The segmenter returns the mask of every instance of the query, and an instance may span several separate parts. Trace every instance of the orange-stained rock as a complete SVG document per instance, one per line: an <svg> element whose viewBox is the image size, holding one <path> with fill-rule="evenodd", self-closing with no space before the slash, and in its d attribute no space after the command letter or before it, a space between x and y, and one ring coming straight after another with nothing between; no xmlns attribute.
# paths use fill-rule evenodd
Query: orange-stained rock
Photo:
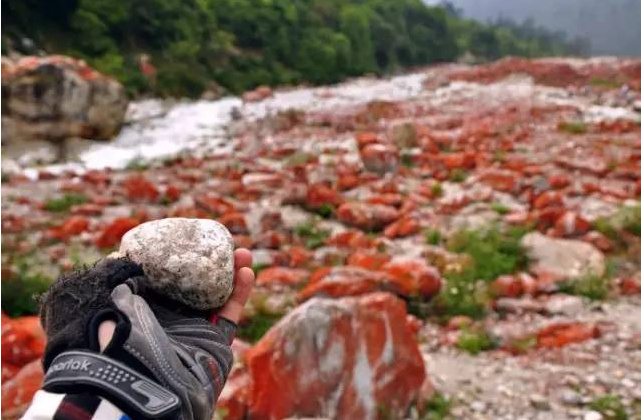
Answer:
<svg viewBox="0 0 641 420"><path fill-rule="evenodd" d="M247 224L245 218L244 214L239 212L234 212L223 215L217 220L222 224L233 234L248 234Z"/></svg>
<svg viewBox="0 0 641 420"><path fill-rule="evenodd" d="M379 194L373 195L367 198L366 202L373 204L379 204L397 207L399 207L404 203L404 198L402 195L395 193L386 193L384 194Z"/></svg>
<svg viewBox="0 0 641 420"><path fill-rule="evenodd" d="M579 215L575 212L570 211L566 212L555 222L554 227L559 234L564 237L568 237L587 233L590 229L590 223L584 219Z"/></svg>
<svg viewBox="0 0 641 420"><path fill-rule="evenodd" d="M386 276L382 273L358 267L342 266L344 267L328 267L322 268L313 273L308 283L305 287L298 295L299 300L306 300L314 296L327 296L337 298L341 297L361 295L377 291L384 287L387 282Z"/></svg>
<svg viewBox="0 0 641 420"><path fill-rule="evenodd" d="M546 326L537 332L538 346L542 348L553 348L562 347L572 343L576 343L599 337L600 333L599 328L595 325L576 322L559 322Z"/></svg>
<svg viewBox="0 0 641 420"><path fill-rule="evenodd" d="M356 133L356 141L359 149L361 149L368 145L377 143L379 142L378 137L376 134L377 133L367 132Z"/></svg>
<svg viewBox="0 0 641 420"><path fill-rule="evenodd" d="M141 223L138 220L130 218L119 218L103 228L99 234L95 242L96 246L103 248L107 248L112 247L118 244L124 234Z"/></svg>
<svg viewBox="0 0 641 420"><path fill-rule="evenodd" d="M124 187L129 200L142 201L155 201L159 196L159 191L157 187L142 174L132 174L123 181L123 187Z"/></svg>
<svg viewBox="0 0 641 420"><path fill-rule="evenodd" d="M549 178L548 181L551 187L555 189L561 189L566 187L570 185L571 182L569 176L568 176L564 174L558 174Z"/></svg>
<svg viewBox="0 0 641 420"><path fill-rule="evenodd" d="M385 254L374 252L370 252L362 249L358 249L348 257L347 264L353 266L364 268L368 270L377 270L381 268L384 264L390 261L391 257Z"/></svg>
<svg viewBox="0 0 641 420"><path fill-rule="evenodd" d="M542 209L553 206L563 206L564 202L564 198L559 192L555 191L545 191L536 198L532 206L536 209Z"/></svg>
<svg viewBox="0 0 641 420"><path fill-rule="evenodd" d="M257 102L272 97L273 93L272 89L268 86L260 86L255 89L251 91L246 92L242 94L242 100L245 102Z"/></svg>
<svg viewBox="0 0 641 420"><path fill-rule="evenodd" d="M194 197L195 202L197 206L206 212L215 216L238 211L234 205L229 201L223 198L213 195L203 195Z"/></svg>
<svg viewBox="0 0 641 420"><path fill-rule="evenodd" d="M17 366L22 366L42 356L46 342L46 336L36 315L12 319L7 317L2 317L2 352L1 359L3 364L6 363Z"/></svg>
<svg viewBox="0 0 641 420"><path fill-rule="evenodd" d="M270 267L260 271L257 277L256 282L257 285L279 285L292 286L300 284L305 281L309 274L307 270L283 267Z"/></svg>
<svg viewBox="0 0 641 420"><path fill-rule="evenodd" d="M418 296L425 300L430 299L436 295L441 289L442 279L437 269L429 265L423 259L399 258L394 258L380 269L390 277L390 283L393 289L398 293L405 296Z"/></svg>
<svg viewBox="0 0 641 420"><path fill-rule="evenodd" d="M87 230L89 226L89 220L85 216L75 215L77 216L72 216L63 223L62 225L49 229L48 236L62 241L66 241L71 238Z"/></svg>
<svg viewBox="0 0 641 420"><path fill-rule="evenodd" d="M476 158L474 153L467 152L463 153L455 152L457 153L450 153L442 154L438 156L439 161L448 169L470 169L474 168L476 162Z"/></svg>
<svg viewBox="0 0 641 420"><path fill-rule="evenodd" d="M447 329L452 330L457 330L469 327L474 323L473 319L467 316L463 315L458 315L453 317L449 320L447 325Z"/></svg>
<svg viewBox="0 0 641 420"><path fill-rule="evenodd" d="M2 383L2 419L16 419L21 417L27 409L30 404L35 393L40 389L44 376L41 359L37 359L24 366L16 375L13 379Z"/></svg>
<svg viewBox="0 0 641 420"><path fill-rule="evenodd" d="M339 192L332 188L322 184L313 184L308 187L306 195L306 206L313 209L318 208L324 205L328 205L334 207L338 207L344 200Z"/></svg>
<svg viewBox="0 0 641 420"><path fill-rule="evenodd" d="M524 292L524 286L519 276L509 275L501 275L491 283L490 288L494 295L498 297L516 297L521 296Z"/></svg>
<svg viewBox="0 0 641 420"><path fill-rule="evenodd" d="M410 216L412 215L407 215L387 226L384 230L384 236L391 239L396 238L409 236L418 233L420 229L420 225L416 217Z"/></svg>
<svg viewBox="0 0 641 420"><path fill-rule="evenodd" d="M1 379L3 383L8 380L12 378L20 371L21 367L4 362L2 362L1 367Z"/></svg>
<svg viewBox="0 0 641 420"><path fill-rule="evenodd" d="M641 294L641 271L636 276L628 277L624 278L621 282L620 286L620 290L623 295L632 295Z"/></svg>
<svg viewBox="0 0 641 420"><path fill-rule="evenodd" d="M342 222L365 230L378 230L383 228L397 219L400 214L398 210L391 206L379 205L375 205L363 203L346 203L339 207L337 214L338 219Z"/></svg>
<svg viewBox="0 0 641 420"><path fill-rule="evenodd" d="M424 364L416 339L407 326L405 304L391 294L377 293L357 298L327 299L313 299L303 304L290 313L277 324L247 353L247 365L252 380L250 400L250 418L257 420L273 420L291 417L327 417L343 419L376 419L382 406L393 416L401 416L417 397L426 377Z"/></svg>
<svg viewBox="0 0 641 420"><path fill-rule="evenodd" d="M177 201L180 197L182 193L182 191L178 186L171 184L166 187L165 195L169 200L173 202Z"/></svg>
<svg viewBox="0 0 641 420"><path fill-rule="evenodd" d="M217 410L224 411L225 415L223 416L224 420L245 420L248 414L250 393L252 385L251 378L245 367L234 367L231 372L216 404Z"/></svg>
<svg viewBox="0 0 641 420"><path fill-rule="evenodd" d="M495 169L488 169L479 175L479 181L492 187L493 189L504 192L516 192L518 184L517 179L517 174L511 171Z"/></svg>
<svg viewBox="0 0 641 420"><path fill-rule="evenodd" d="M357 230L347 230L336 234L326 240L326 244L331 246L353 248L368 248L372 246L372 239L362 232Z"/></svg>
<svg viewBox="0 0 641 420"><path fill-rule="evenodd" d="M249 249L253 248L255 244L253 239L250 236L246 235L232 235L232 236L234 243L235 248L245 248Z"/></svg>
<svg viewBox="0 0 641 420"><path fill-rule="evenodd" d="M277 249L279 248L288 241L288 237L284 234L278 231L267 231L259 234L255 241L255 245L260 248Z"/></svg>
<svg viewBox="0 0 641 420"><path fill-rule="evenodd" d="M381 174L393 171L397 168L399 162L400 156L398 149L394 146L383 144L371 144L364 147L361 151L361 157L364 167L369 171Z"/></svg>
<svg viewBox="0 0 641 420"><path fill-rule="evenodd" d="M104 210L104 205L92 203L88 203L86 204L79 205L71 207L71 213L74 214L88 216L98 216L102 214Z"/></svg>

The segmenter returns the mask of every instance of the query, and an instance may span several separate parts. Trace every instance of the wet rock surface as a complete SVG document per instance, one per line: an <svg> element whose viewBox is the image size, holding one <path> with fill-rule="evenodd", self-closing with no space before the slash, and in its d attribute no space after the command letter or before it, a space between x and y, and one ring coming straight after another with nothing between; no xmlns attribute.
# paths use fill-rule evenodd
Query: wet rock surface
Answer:
<svg viewBox="0 0 641 420"><path fill-rule="evenodd" d="M240 323L239 335L245 344L221 400L221 418L372 418L372 403L380 416L389 407L397 418L426 419L438 407L449 407L449 419L555 419L612 418L611 412L623 410L630 419L641 414L639 364L641 269L640 207L641 171L638 76L631 70L635 60L597 59L506 60L481 66L445 65L390 79L364 78L329 87L254 92L252 97L174 104L157 101L134 102L129 109L129 124L113 143L83 152L78 165L16 169L2 177L3 309L19 316L35 309L4 305L15 284L37 284L81 263L89 264L115 250L124 234L142 223L168 217L216 219L231 232L234 245L251 249L259 281ZM21 362L3 360L3 387L38 356L29 340L11 342ZM355 374L360 348L367 348L370 371L390 374L396 387L389 391L374 374ZM416 366L408 375L387 369L385 343L394 343L400 366ZM623 86L608 89L590 81L615 74ZM419 382L422 372L418 354L434 387ZM340 373L321 363L342 362ZM354 399L365 389L369 398ZM317 317L306 316L311 304Z"/></svg>

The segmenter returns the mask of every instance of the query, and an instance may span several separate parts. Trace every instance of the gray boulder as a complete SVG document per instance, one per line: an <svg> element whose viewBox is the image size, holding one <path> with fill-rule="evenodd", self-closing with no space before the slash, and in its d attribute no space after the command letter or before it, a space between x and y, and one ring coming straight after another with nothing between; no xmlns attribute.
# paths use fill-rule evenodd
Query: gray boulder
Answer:
<svg viewBox="0 0 641 420"><path fill-rule="evenodd" d="M570 279L589 274L601 276L605 273L605 257L598 249L588 243L575 240L552 238L537 232L532 232L523 237L521 244L525 248L531 263L531 268L533 272L550 274L561 279Z"/></svg>

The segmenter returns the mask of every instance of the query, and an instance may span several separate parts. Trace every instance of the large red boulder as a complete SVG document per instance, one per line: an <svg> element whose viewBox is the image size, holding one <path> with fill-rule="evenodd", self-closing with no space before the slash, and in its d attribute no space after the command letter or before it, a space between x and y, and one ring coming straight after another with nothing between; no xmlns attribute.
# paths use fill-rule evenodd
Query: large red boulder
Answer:
<svg viewBox="0 0 641 420"><path fill-rule="evenodd" d="M428 301L439 292L442 284L442 280L439 272L436 268L429 265L422 259L400 258L396 258L385 264L381 269L388 275L391 288L400 295L407 296L416 296Z"/></svg>
<svg viewBox="0 0 641 420"><path fill-rule="evenodd" d="M378 293L356 298L330 299L313 299L300 306L275 325L247 354L247 364L252 383L250 395L250 418L257 420L274 420L295 416L324 417L350 419L376 419L381 409L394 415L402 415L417 397L426 377L424 363L415 337L407 325L405 304L391 294Z"/></svg>
<svg viewBox="0 0 641 420"><path fill-rule="evenodd" d="M40 389L44 374L41 360L38 359L31 362L22 368L13 379L2 383L2 396L1 400L2 410L2 419L16 419L22 416L30 404L35 393Z"/></svg>
<svg viewBox="0 0 641 420"><path fill-rule="evenodd" d="M37 316L30 316L12 319L3 315L2 320L2 365L8 364L15 366L22 366L42 356L46 342L46 337Z"/></svg>

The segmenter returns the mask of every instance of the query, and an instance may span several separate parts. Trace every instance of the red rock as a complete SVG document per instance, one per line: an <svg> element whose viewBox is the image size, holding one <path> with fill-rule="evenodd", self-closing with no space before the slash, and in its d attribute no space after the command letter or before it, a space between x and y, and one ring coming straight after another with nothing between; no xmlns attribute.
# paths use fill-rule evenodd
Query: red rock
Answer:
<svg viewBox="0 0 641 420"><path fill-rule="evenodd" d="M259 234L255 242L255 246L262 248L274 249L278 249L284 244L288 242L288 237L281 232L275 231L269 231Z"/></svg>
<svg viewBox="0 0 641 420"><path fill-rule="evenodd" d="M380 269L390 276L390 282L394 290L401 295L410 296L418 296L425 300L431 299L440 291L442 280L440 274L437 269L429 265L423 259L406 259L396 258L386 264Z"/></svg>
<svg viewBox="0 0 641 420"><path fill-rule="evenodd" d="M4 382L10 379L11 379L16 376L16 374L20 371L21 367L7 363L3 362L1 366L1 377L2 383L6 383Z"/></svg>
<svg viewBox="0 0 641 420"><path fill-rule="evenodd" d="M336 234L328 239L327 238L326 244L332 246L352 248L367 248L371 247L373 242L371 238L366 235L362 232L357 230L347 230Z"/></svg>
<svg viewBox="0 0 641 420"><path fill-rule="evenodd" d="M119 218L103 228L96 239L95 244L100 248L109 248L117 245L125 233L140 224L138 220L130 218Z"/></svg>
<svg viewBox="0 0 641 420"><path fill-rule="evenodd" d="M473 169L476 163L476 158L474 153L465 152L465 153L460 152L451 153L441 154L438 158L441 163L448 169Z"/></svg>
<svg viewBox="0 0 641 420"><path fill-rule="evenodd" d="M564 174L558 174L549 178L548 181L551 187L555 189L561 189L566 187L570 185L571 182L569 176L568 176Z"/></svg>
<svg viewBox="0 0 641 420"><path fill-rule="evenodd" d="M408 330L410 330L412 334L417 335L422 327L423 327L423 321L413 315L409 314L406 317L406 323Z"/></svg>
<svg viewBox="0 0 641 420"><path fill-rule="evenodd" d="M234 367L231 372L216 404L217 409L224 412L224 420L243 420L247 419L249 404L250 392L252 385L251 378L245 367Z"/></svg>
<svg viewBox="0 0 641 420"><path fill-rule="evenodd" d="M299 300L306 300L314 296L327 296L335 298L361 295L371 293L381 289L387 280L383 273L368 270L358 267L328 267L320 269L313 273L308 283L305 287L298 295Z"/></svg>
<svg viewBox="0 0 641 420"><path fill-rule="evenodd" d="M628 277L623 279L620 285L620 290L623 295L632 295L641 294L641 275L637 274L637 277Z"/></svg>
<svg viewBox="0 0 641 420"><path fill-rule="evenodd" d="M270 267L260 271L257 277L256 282L257 285L276 285L293 286L301 284L305 281L309 274L307 270L283 267Z"/></svg>
<svg viewBox="0 0 641 420"><path fill-rule="evenodd" d="M555 230L565 237L578 235L583 234L589 231L591 226L589 222L588 222L575 212L568 211L556 221L554 226Z"/></svg>
<svg viewBox="0 0 641 420"><path fill-rule="evenodd" d="M102 171L91 170L81 175L81 179L86 182L90 183L94 185L103 186L109 185L111 182L111 178L109 173Z"/></svg>
<svg viewBox="0 0 641 420"><path fill-rule="evenodd" d="M488 185L498 191L514 193L517 189L517 174L511 171L494 169L489 169L479 174L479 181Z"/></svg>
<svg viewBox="0 0 641 420"><path fill-rule="evenodd" d="M293 246L287 249L286 249L279 253L274 256L274 265L296 268L305 266L313 256L313 252L312 252L301 246Z"/></svg>
<svg viewBox="0 0 641 420"><path fill-rule="evenodd" d="M229 201L223 198L217 196L211 195L203 195L197 196L194 199L197 206L213 216L219 216L223 214L234 212L238 211L234 205Z"/></svg>
<svg viewBox="0 0 641 420"><path fill-rule="evenodd" d="M390 294L378 293L359 298L327 299L313 299L295 309L271 329L248 353L247 364L252 380L250 418L258 420L273 420L291 417L328 417L344 419L377 419L379 407L383 407L394 416L405 413L410 403L416 399L425 379L425 368L415 337L407 327L405 304Z"/></svg>
<svg viewBox="0 0 641 420"><path fill-rule="evenodd" d="M391 145L379 144L371 144L364 147L361 151L361 157L364 167L369 171L381 174L393 171L397 168L400 157L398 149Z"/></svg>
<svg viewBox="0 0 641 420"><path fill-rule="evenodd" d="M2 383L2 419L18 418L23 415L30 404L35 393L40 389L44 376L41 360L37 359L32 361L21 369L12 380Z"/></svg>
<svg viewBox="0 0 641 420"><path fill-rule="evenodd" d="M367 146L371 144L374 144L379 143L378 136L375 134L377 133L367 132L356 133L356 141L359 149L362 149Z"/></svg>
<svg viewBox="0 0 641 420"><path fill-rule="evenodd" d="M159 196L159 192L156 186L143 175L141 174L133 174L126 178L123 183L128 199L136 201L155 201Z"/></svg>
<svg viewBox="0 0 641 420"><path fill-rule="evenodd" d="M546 326L537 332L538 347L543 348L556 348L565 346L569 344L576 343L599 337L601 332L597 326L578 322L559 322Z"/></svg>
<svg viewBox="0 0 641 420"><path fill-rule="evenodd" d="M182 193L182 190L178 187L175 185L171 184L166 187L165 195L169 200L173 202L177 201L180 197Z"/></svg>
<svg viewBox="0 0 641 420"><path fill-rule="evenodd" d="M344 200L339 191L322 184L313 184L308 187L306 195L306 206L313 209L319 208L325 205L331 206L335 208L341 205Z"/></svg>
<svg viewBox="0 0 641 420"><path fill-rule="evenodd" d="M249 249L253 248L255 244L253 239L249 236L245 235L232 235L235 247L236 248L245 248Z"/></svg>
<svg viewBox="0 0 641 420"><path fill-rule="evenodd" d="M225 214L217 220L222 224L233 234L247 234L248 232L247 225L245 217L242 213L238 212L234 212Z"/></svg>
<svg viewBox="0 0 641 420"><path fill-rule="evenodd" d="M366 202L372 204L378 204L390 206L399 207L402 205L405 199L402 195L395 193L388 193L386 194L378 194L371 196L366 199Z"/></svg>
<svg viewBox="0 0 641 420"><path fill-rule="evenodd" d="M396 238L409 236L418 233L420 229L420 225L418 221L415 217L409 215L403 217L389 225L384 229L384 236L391 239Z"/></svg>
<svg viewBox="0 0 641 420"><path fill-rule="evenodd" d="M98 204L88 203L86 204L79 205L71 207L71 213L73 214L87 216L98 216L102 214L104 210L104 206Z"/></svg>
<svg viewBox="0 0 641 420"><path fill-rule="evenodd" d="M271 211L269 210L261 215L260 220L261 231L276 230L283 226L283 222L282 217L280 211Z"/></svg>
<svg viewBox="0 0 641 420"><path fill-rule="evenodd" d="M518 297L522 295L524 291L524 288L520 278L516 276L510 275L503 275L494 280L491 285L491 289L494 295L498 297Z"/></svg>
<svg viewBox="0 0 641 420"><path fill-rule="evenodd" d="M355 252L350 255L346 263L351 266L360 267L369 270L378 270L386 263L392 258L389 255L357 249Z"/></svg>
<svg viewBox="0 0 641 420"><path fill-rule="evenodd" d="M7 317L3 317L2 322L2 364L6 363L17 366L22 366L36 359L41 357L44 352L46 337L37 316L29 316L25 317L13 319Z"/></svg>
<svg viewBox="0 0 641 420"><path fill-rule="evenodd" d="M268 86L260 86L255 89L251 91L243 93L242 98L243 102L258 102L264 100L273 96L273 90Z"/></svg>
<svg viewBox="0 0 641 420"><path fill-rule="evenodd" d="M76 236L81 233L85 231L89 228L89 220L84 216L73 216L68 219L61 225L57 227L53 228L48 231L48 235L54 238L58 239L62 241L66 241L72 237Z"/></svg>
<svg viewBox="0 0 641 420"><path fill-rule="evenodd" d="M242 184L247 190L252 191L263 192L266 190L271 190L276 188L280 188L283 184L283 178L281 175L273 173L258 173L250 173L243 175L242 180Z"/></svg>
<svg viewBox="0 0 641 420"><path fill-rule="evenodd" d="M381 205L373 205L362 203L346 203L339 207L337 214L338 219L342 222L365 230L378 230L383 228L398 218L400 214L394 207Z"/></svg>
<svg viewBox="0 0 641 420"><path fill-rule="evenodd" d="M545 191L536 198L532 206L536 209L542 209L553 206L564 206L564 199L562 195L558 192L554 191Z"/></svg>

